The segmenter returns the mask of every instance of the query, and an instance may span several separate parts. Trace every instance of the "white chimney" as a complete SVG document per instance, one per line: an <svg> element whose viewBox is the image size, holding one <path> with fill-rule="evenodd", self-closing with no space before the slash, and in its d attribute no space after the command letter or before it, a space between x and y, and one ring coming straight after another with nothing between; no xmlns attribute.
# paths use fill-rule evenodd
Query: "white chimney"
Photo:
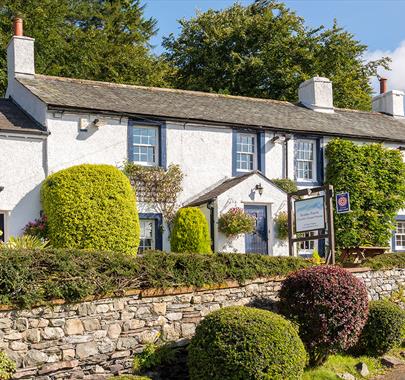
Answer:
<svg viewBox="0 0 405 380"><path fill-rule="evenodd" d="M387 78L379 78L380 84L380 94L376 96L372 99L372 111L383 113L400 119L405 119L404 106L404 92L396 90L387 91Z"/></svg>
<svg viewBox="0 0 405 380"><path fill-rule="evenodd" d="M7 48L7 58L8 80L10 85L16 76L33 75L35 74L34 59L34 39L23 35L22 20L17 17L14 21L14 35L10 41Z"/></svg>
<svg viewBox="0 0 405 380"><path fill-rule="evenodd" d="M332 82L328 78L320 77L314 77L300 84L298 92L299 98L300 103L306 107L313 110L317 112L330 113L334 113L333 101L333 97Z"/></svg>

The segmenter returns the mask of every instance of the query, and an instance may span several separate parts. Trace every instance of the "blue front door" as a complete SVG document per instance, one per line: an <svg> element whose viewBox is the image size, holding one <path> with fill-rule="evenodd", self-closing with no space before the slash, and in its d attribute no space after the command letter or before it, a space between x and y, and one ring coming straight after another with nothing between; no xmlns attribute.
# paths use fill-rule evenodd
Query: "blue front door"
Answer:
<svg viewBox="0 0 405 380"><path fill-rule="evenodd" d="M267 215L267 210L266 206L252 205L245 205L245 212L255 217L256 221L256 230L251 234L245 234L245 253L253 253L268 254L268 238Z"/></svg>

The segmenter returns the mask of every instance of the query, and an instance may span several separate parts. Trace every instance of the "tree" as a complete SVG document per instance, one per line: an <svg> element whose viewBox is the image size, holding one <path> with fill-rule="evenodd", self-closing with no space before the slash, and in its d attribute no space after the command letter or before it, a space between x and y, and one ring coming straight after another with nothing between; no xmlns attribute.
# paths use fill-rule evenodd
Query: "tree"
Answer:
<svg viewBox="0 0 405 380"><path fill-rule="evenodd" d="M335 84L335 106L370 109L372 89L369 83L369 75L375 74L379 66L387 67L388 58L366 64L361 58L368 47L354 39L353 35L338 27L336 22L331 29L320 28L310 29L305 26L303 19L290 10L282 3L272 0L258 0L245 7L238 3L222 11L209 10L204 13L199 13L189 20L180 19L181 33L176 37L172 34L164 40L163 44L167 51L165 55L166 59L175 69L173 83L175 87L186 89L226 93L238 95L296 101L299 83L316 75L329 77Z"/></svg>
<svg viewBox="0 0 405 380"><path fill-rule="evenodd" d="M348 190L350 194L351 212L344 214L335 215L336 247L341 248L363 245L382 246L388 246L394 227L395 217L400 209L404 207L405 201L405 164L402 159L401 151L385 148L379 144L357 145L347 140L335 139L328 143L325 152L327 161L326 176L326 182L332 184L336 193Z"/></svg>
<svg viewBox="0 0 405 380"><path fill-rule="evenodd" d="M1 47L0 60L0 91L5 92L7 78L6 69L6 46L12 35L12 20L17 14L25 19L25 35L36 38L36 71L42 74L134 84L162 86L166 84L164 77L169 67L162 60L151 54L149 41L156 33L156 20L144 18L144 7L139 0L2 0L0 7L0 43Z"/></svg>

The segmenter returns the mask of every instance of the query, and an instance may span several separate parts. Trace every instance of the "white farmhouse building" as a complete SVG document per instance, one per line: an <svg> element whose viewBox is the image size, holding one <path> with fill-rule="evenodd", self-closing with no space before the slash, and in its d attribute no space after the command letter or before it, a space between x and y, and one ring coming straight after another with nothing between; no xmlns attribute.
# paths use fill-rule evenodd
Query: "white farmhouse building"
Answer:
<svg viewBox="0 0 405 380"><path fill-rule="evenodd" d="M400 149L405 145L404 94L398 91L385 92L377 96L373 102L375 113L333 108L332 83L326 78L317 77L304 82L299 89L300 104L279 101L107 83L46 76L35 74L34 57L34 39L23 36L20 30L11 40L8 47L8 87L5 99L0 100L0 155L2 163L0 173L0 227L4 232L2 239L21 234L26 223L40 216L41 208L39 193L42 181L51 173L70 166L83 163L101 163L121 166L128 159L144 166L179 164L186 177L179 203L201 207L210 224L215 251L232 250L242 252L259 252L272 255L288 255L287 244L276 240L273 219L278 212L286 209L286 194L271 182L271 178L291 178L301 187L318 185L323 182L324 170L323 148L331 138L338 136L358 142L380 142L395 149ZM257 216L257 233L237 238L231 245L216 227L219 215L231 207L238 206ZM142 247L170 250L167 232L161 228L162 218L151 206L140 204ZM405 213L398 217L398 232L392 248L398 250L405 249ZM300 253L314 250L316 242L300 243Z"/></svg>

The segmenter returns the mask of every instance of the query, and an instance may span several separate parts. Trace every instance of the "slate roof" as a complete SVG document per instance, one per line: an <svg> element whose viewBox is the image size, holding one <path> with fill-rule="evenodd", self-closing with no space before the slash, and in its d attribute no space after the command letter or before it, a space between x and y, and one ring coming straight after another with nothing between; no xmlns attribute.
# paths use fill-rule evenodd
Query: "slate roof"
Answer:
<svg viewBox="0 0 405 380"><path fill-rule="evenodd" d="M32 119L14 103L8 99L0 99L0 132L7 132L15 134L45 135L47 135L46 129Z"/></svg>
<svg viewBox="0 0 405 380"><path fill-rule="evenodd" d="M272 182L259 171L256 170L251 172L230 178L225 180L215 187L207 192L199 196L199 197L187 204L187 206L198 206L209 202L215 200L219 196L240 183L251 176L257 174L265 179L270 182ZM283 192L285 190L279 189ZM278 186L274 184L274 186Z"/></svg>
<svg viewBox="0 0 405 380"><path fill-rule="evenodd" d="M241 127L260 128L295 133L316 134L378 140L405 142L405 123L386 115L380 113L338 109L332 114L319 113L305 108L298 104L274 100L211 94L199 92L127 85L37 75L32 78L18 78L19 82L51 108L92 110L98 112L116 113L129 116L193 122L200 122Z"/></svg>

